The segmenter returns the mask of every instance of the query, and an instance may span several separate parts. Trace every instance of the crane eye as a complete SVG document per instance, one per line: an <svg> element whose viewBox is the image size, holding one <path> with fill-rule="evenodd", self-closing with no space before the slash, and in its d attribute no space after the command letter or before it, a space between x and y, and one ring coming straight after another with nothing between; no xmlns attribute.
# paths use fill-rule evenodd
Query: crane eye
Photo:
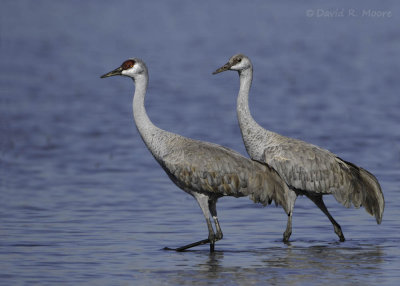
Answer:
<svg viewBox="0 0 400 286"><path fill-rule="evenodd" d="M238 63L241 62L242 58L238 58L237 61Z"/></svg>
<svg viewBox="0 0 400 286"><path fill-rule="evenodd" d="M125 70L129 69L133 67L135 63L135 61L131 60L125 60L127 61L123 62L121 66L123 70Z"/></svg>

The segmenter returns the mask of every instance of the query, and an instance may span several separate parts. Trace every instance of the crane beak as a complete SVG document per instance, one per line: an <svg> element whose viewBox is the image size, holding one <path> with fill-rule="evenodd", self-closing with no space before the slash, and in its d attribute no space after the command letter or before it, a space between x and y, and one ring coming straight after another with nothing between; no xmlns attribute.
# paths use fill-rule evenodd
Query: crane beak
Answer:
<svg viewBox="0 0 400 286"><path fill-rule="evenodd" d="M101 76L101 78L104 78L117 75L121 75L122 73L123 68L121 67L119 67L114 70Z"/></svg>
<svg viewBox="0 0 400 286"><path fill-rule="evenodd" d="M227 63L223 66L219 68L211 74L216 74L229 70L232 66L232 64L228 62L229 63Z"/></svg>

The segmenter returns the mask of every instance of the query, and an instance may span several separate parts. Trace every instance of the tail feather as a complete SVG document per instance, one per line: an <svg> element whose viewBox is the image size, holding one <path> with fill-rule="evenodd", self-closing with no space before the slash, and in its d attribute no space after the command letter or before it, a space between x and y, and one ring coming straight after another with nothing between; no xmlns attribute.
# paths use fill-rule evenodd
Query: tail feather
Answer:
<svg viewBox="0 0 400 286"><path fill-rule="evenodd" d="M374 215L378 224L381 224L385 203L383 194L379 183L375 176L366 170L362 168L357 166L352 163L342 160L348 168L350 177L350 190L346 199L347 202L341 202L349 206L350 201L356 208L363 206L369 214ZM343 193L339 196L342 197Z"/></svg>
<svg viewBox="0 0 400 286"><path fill-rule="evenodd" d="M251 185L252 192L248 195L254 202L263 204L265 206L271 204L273 200L276 204L282 206L286 213L289 214L293 211L295 201L297 196L294 192L289 189L287 185L275 170L271 167L265 164L263 164L266 168L266 170L261 177L256 180L252 180L252 182L257 182L256 185Z"/></svg>
<svg viewBox="0 0 400 286"><path fill-rule="evenodd" d="M360 174L363 180L365 186L364 190L367 194L363 203L364 207L365 207L367 212L375 216L377 223L380 224L382 220L385 202L384 201L384 197L379 183L375 177L371 173L364 169L360 168Z"/></svg>

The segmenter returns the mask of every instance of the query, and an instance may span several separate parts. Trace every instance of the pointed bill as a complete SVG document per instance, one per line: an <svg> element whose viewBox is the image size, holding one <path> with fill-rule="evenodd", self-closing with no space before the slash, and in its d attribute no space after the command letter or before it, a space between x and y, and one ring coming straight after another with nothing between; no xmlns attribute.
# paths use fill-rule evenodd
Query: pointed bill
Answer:
<svg viewBox="0 0 400 286"><path fill-rule="evenodd" d="M232 63L229 62L227 63L223 66L219 68L211 74L217 74L228 70L232 67Z"/></svg>
<svg viewBox="0 0 400 286"><path fill-rule="evenodd" d="M123 68L121 67L119 67L117 68L112 71L105 74L100 77L103 78L104 78L117 75L121 75Z"/></svg>

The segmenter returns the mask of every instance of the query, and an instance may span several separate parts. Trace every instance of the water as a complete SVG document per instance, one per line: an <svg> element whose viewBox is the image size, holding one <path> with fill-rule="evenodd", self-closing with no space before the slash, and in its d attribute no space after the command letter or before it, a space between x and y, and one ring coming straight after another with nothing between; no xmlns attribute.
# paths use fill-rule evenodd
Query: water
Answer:
<svg viewBox="0 0 400 286"><path fill-rule="evenodd" d="M361 285L396 285L400 276L399 192L400 178L400 105L399 88L400 60L399 4L395 1L376 2L370 1L337 1L333 4L311 1L307 4L293 3L289 7L278 1L244 3L237 1L190 3L179 1L145 3L136 1L3 1L0 16L1 74L0 121L0 284L5 285L133 285L316 285L320 284ZM172 184L144 146L133 124L131 110L132 82L124 78L100 80L99 76L116 67L130 56L142 57L147 63L150 71L149 93L146 102L150 118L161 128L193 138L222 144L245 154L236 118L235 107L238 79L235 73L210 74L238 51L251 57L256 68L249 107L260 124L280 133L305 140L329 149L345 159L365 167L377 176L384 191L386 206L382 224L378 225L363 209L346 209L331 198L325 199L332 214L341 225L348 241L339 243L326 217L305 198L298 198L294 214L291 245L280 242L286 221L283 209L255 205L247 199L222 198L217 204L224 237L211 255L205 245L184 253L162 251L165 246L177 246L205 238L208 232L201 213L195 201ZM369 11L391 11L391 16L373 17ZM357 17L348 14L348 9L355 9Z"/></svg>

